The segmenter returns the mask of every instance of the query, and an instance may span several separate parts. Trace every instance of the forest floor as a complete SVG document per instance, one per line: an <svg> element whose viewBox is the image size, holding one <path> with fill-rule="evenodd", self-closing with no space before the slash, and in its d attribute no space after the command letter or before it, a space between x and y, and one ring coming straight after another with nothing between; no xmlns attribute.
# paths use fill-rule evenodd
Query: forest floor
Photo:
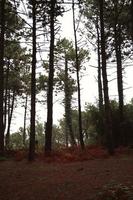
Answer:
<svg viewBox="0 0 133 200"><path fill-rule="evenodd" d="M65 158L62 163L61 160L57 159L57 155L50 159L46 158L45 159L41 158L36 159L36 161L30 163L25 159L19 159L20 155L0 162L0 200L88 200L92 199L109 200L124 200L133 199L133 152L116 153L114 156L107 156L107 154L98 154L101 156L91 156L91 158L89 153L87 160L87 156L82 158L81 153L80 156L81 160L72 161L72 155L70 152L65 153ZM90 154L94 153L94 149Z"/></svg>

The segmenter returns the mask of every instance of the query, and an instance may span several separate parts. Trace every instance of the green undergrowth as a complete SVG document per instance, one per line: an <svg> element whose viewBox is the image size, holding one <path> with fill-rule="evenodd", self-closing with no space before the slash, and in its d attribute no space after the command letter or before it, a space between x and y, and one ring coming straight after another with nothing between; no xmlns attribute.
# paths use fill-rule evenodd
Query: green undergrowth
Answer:
<svg viewBox="0 0 133 200"><path fill-rule="evenodd" d="M0 161L5 161L9 159L5 156L0 156Z"/></svg>

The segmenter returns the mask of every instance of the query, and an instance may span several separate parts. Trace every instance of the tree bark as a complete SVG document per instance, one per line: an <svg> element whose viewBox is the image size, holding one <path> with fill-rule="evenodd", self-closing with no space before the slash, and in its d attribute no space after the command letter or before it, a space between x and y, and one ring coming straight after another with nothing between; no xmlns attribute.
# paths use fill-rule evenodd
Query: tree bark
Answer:
<svg viewBox="0 0 133 200"><path fill-rule="evenodd" d="M32 41L33 46L32 59L32 66L31 83L31 111L30 128L30 136L29 153L29 161L30 161L34 160L35 154L35 124L36 108L36 0L32 0L32 8L33 24Z"/></svg>
<svg viewBox="0 0 133 200"><path fill-rule="evenodd" d="M51 0L50 2L51 4L50 21L50 48L49 65L49 76L48 83L47 100L47 118L45 134L45 152L47 155L51 153L52 147L52 135L53 117L53 88L54 70L54 48L55 32L54 27L55 9L55 5L56 1L55 0Z"/></svg>
<svg viewBox="0 0 133 200"><path fill-rule="evenodd" d="M124 100L123 93L123 83L122 68L122 64L121 47L121 28L119 23L118 25L118 4L117 6L118 2L116 0L115 2L114 8L115 12L115 17L114 32L115 48L116 55L117 69L117 82L118 90L119 106L119 113L120 121L123 121L123 112L124 102L123 98Z"/></svg>
<svg viewBox="0 0 133 200"><path fill-rule="evenodd" d="M131 31L132 36L132 40L133 42L133 0L131 0L131 18L132 30L131 28L132 33Z"/></svg>
<svg viewBox="0 0 133 200"><path fill-rule="evenodd" d="M1 27L0 34L0 46L1 44L0 49L0 155L4 155L4 131L3 114L3 105L4 89L4 42L5 26L5 0L1 0L0 13L0 23Z"/></svg>
<svg viewBox="0 0 133 200"><path fill-rule="evenodd" d="M103 120L104 112L103 97L103 92L102 77L101 62L101 50L100 43L101 45L100 37L99 22L99 16L97 16L97 22L96 26L97 36L97 49L98 65L98 104L100 117L99 120L100 129L99 132L100 134L98 140L101 144L104 144L105 140L103 137L105 135L104 124L104 118Z"/></svg>
<svg viewBox="0 0 133 200"><path fill-rule="evenodd" d="M97 35L97 49L98 63L98 93L99 99L98 97L99 103L99 111L103 112L103 93L102 82L101 77L102 79L101 74L101 54L100 45L100 41L99 26L99 17L97 17L97 23L96 27Z"/></svg>
<svg viewBox="0 0 133 200"><path fill-rule="evenodd" d="M23 135L23 145L25 148L26 142L26 122L27 110L28 96L26 93L25 103L24 112L24 122Z"/></svg>
<svg viewBox="0 0 133 200"><path fill-rule="evenodd" d="M9 75L10 61L8 60L6 72L5 82L4 87L5 91L4 104L4 132L5 132L7 121L7 103L8 89L8 83Z"/></svg>
<svg viewBox="0 0 133 200"><path fill-rule="evenodd" d="M82 119L81 104L81 100L80 87L79 72L79 64L78 53L77 38L76 30L75 21L75 5L74 0L72 2L73 19L73 27L74 33L75 47L76 61L75 59L76 69L77 79L78 95L78 107L79 121L78 119L79 123L79 136L81 148L84 149L84 142L83 138L82 123Z"/></svg>
<svg viewBox="0 0 133 200"><path fill-rule="evenodd" d="M72 100L71 94L68 75L68 64L66 56L65 59L65 79L64 83L65 87L64 92L65 90L65 118L66 126L65 124L66 129L65 132L66 130L66 135L68 135L68 133L69 133L71 141L71 145L74 146L76 145L76 143L73 132L72 127L72 120L71 105L71 98Z"/></svg>
<svg viewBox="0 0 133 200"><path fill-rule="evenodd" d="M115 1L114 3L115 19L114 28L114 32L115 50L116 55L117 71L117 87L118 91L119 109L119 132L117 134L117 145L122 145L126 144L126 136L124 132L123 131L122 125L124 118L124 103L123 86L123 80L122 67L122 63L121 46L121 42L122 44L121 37L121 25L119 23L118 18L119 14L118 7L118 1Z"/></svg>
<svg viewBox="0 0 133 200"><path fill-rule="evenodd" d="M15 93L14 90L12 96L11 109L10 108L10 104L9 105L9 109L8 124L7 131L5 140L6 148L7 149L9 149L10 145L10 132L11 122L13 114L14 107L15 97ZM11 94L9 97L10 99ZM8 101L10 102L10 100Z"/></svg>
<svg viewBox="0 0 133 200"><path fill-rule="evenodd" d="M104 22L104 12L103 10L104 2L103 0L99 0L100 16L100 23L101 39L101 48L102 64L102 69L103 85L104 95L105 111L105 132L107 140L107 144L108 152L111 154L115 153L114 152L113 135L112 130L112 126L111 111L109 99L108 88L107 71L106 60L106 56L105 43L105 39Z"/></svg>
<svg viewBox="0 0 133 200"><path fill-rule="evenodd" d="M120 121L123 121L123 114L124 116L123 111L124 113L123 109L124 105L123 88L123 82L122 67L121 49L121 44L120 37L119 33L120 35L120 29L118 30L116 29L116 25L114 30L115 36L115 50L116 54L117 68L117 84L118 90L119 106L119 113Z"/></svg>

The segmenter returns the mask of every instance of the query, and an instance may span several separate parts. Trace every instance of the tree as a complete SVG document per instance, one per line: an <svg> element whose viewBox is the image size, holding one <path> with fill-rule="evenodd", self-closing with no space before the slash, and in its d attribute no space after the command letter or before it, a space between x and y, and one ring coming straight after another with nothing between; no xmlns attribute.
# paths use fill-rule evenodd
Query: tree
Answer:
<svg viewBox="0 0 133 200"><path fill-rule="evenodd" d="M59 40L58 39L55 50L55 59L57 63L56 65L57 65L56 69L58 69L57 74L57 79L56 77L57 85L57 91L64 91L64 97L63 102L65 109L65 116L64 114L65 120L65 129L64 129L66 137L66 144L70 143L72 146L76 145L76 143L75 138L73 133L72 114L72 97L75 91L76 92L77 91L77 87L76 85L77 81L73 78L73 74L75 74L76 70L75 60L76 56L75 50L73 46L72 41L66 40L68 39L64 38ZM82 48L79 48L78 51L79 66L79 70L82 70L82 66L84 62L86 62L89 58L88 54L89 55L88 51ZM69 141L69 137L70 135L70 139Z"/></svg>
<svg viewBox="0 0 133 200"><path fill-rule="evenodd" d="M27 118L28 104L28 100L31 93L31 79L30 66L28 64L32 62L30 60L31 56L30 54L27 58L27 60L25 64L26 65L27 63L26 69L23 70L22 80L23 84L23 91L24 89L23 93L24 93L22 97L24 101L23 103L24 111L24 119L23 134L23 145L25 148L26 142L26 122Z"/></svg>
<svg viewBox="0 0 133 200"><path fill-rule="evenodd" d="M10 1L6 1L5 3L4 12L4 21L5 25L4 30L4 53L3 74L3 109L4 107L3 114L3 124L4 130L2 130L6 133L5 138L5 144L9 143L10 133L10 129L11 121L15 103L16 95L20 95L20 89L21 85L20 74L18 76L18 72L19 71L22 65L22 54L24 55L25 53L25 48L20 47L20 40L22 37L24 24L21 19L18 15L15 8ZM14 103L11 106L10 103ZM15 80L17 82L14 84ZM8 115L8 120L7 118Z"/></svg>
<svg viewBox="0 0 133 200"><path fill-rule="evenodd" d="M103 113L103 92L102 88L103 90L102 86L101 73L101 55L100 40L99 25L99 16L97 16L97 22L96 26L97 36L97 49L98 63L98 89L99 99L98 97L99 103L99 109L101 112L102 115Z"/></svg>
<svg viewBox="0 0 133 200"><path fill-rule="evenodd" d="M11 100L11 96L9 92L8 99L8 121L7 132L5 138L5 143L7 150L9 148L10 138L10 130L11 122L13 114L14 109L15 95L15 90L14 89L12 95L12 99Z"/></svg>
<svg viewBox="0 0 133 200"><path fill-rule="evenodd" d="M104 6L104 2L103 0L99 0L100 19L100 24L101 40L101 49L102 65L102 69L103 85L104 95L105 111L105 121L104 123L105 127L105 131L107 138L107 145L109 153L112 154L114 153L113 138L112 128L111 113L110 102L109 102L108 85L107 75L106 64L106 55L105 44L105 40L104 23L104 9L103 11Z"/></svg>
<svg viewBox="0 0 133 200"><path fill-rule="evenodd" d="M1 0L0 3L0 27L1 25L0 30L0 45L1 43L0 52L0 155L3 155L4 153L4 132L3 115L3 99L4 95L3 97L4 91L4 43L5 27L5 5L6 1L5 0Z"/></svg>
<svg viewBox="0 0 133 200"><path fill-rule="evenodd" d="M130 8L131 12L130 11L131 15L131 19L132 23L131 22L132 26L132 32L131 30L132 38L133 41L133 0L131 0L131 10Z"/></svg>
<svg viewBox="0 0 133 200"><path fill-rule="evenodd" d="M36 113L35 109L36 93L36 0L33 0L32 3L32 16L33 20L32 39L32 43L33 47L32 52L32 65L31 82L31 112L30 129L30 136L29 153L29 161L30 161L34 160L35 152L35 119Z"/></svg>
<svg viewBox="0 0 133 200"><path fill-rule="evenodd" d="M114 32L115 48L116 55L117 69L117 86L118 90L119 106L119 119L121 124L122 124L124 115L124 103L123 86L123 82L122 65L122 52L121 48L122 44L122 40L121 31L122 33L121 27L121 23L119 19L119 14L120 16L119 12L120 13L118 8L119 4L118 6L118 1L115 1L114 4ZM124 145L124 136L121 134L122 130L120 130L120 137L122 137L123 139L123 143Z"/></svg>
<svg viewBox="0 0 133 200"><path fill-rule="evenodd" d="M124 120L124 108L123 79L123 69L124 69L123 65L124 61L128 58L130 53L131 53L129 42L130 38L127 29L128 31L128 22L129 16L128 12L129 2L127 1L113 1L109 2L109 0L106 4L106 17L105 21L106 25L107 38L108 42L107 46L108 51L108 55L112 57L114 56L113 54L115 53L115 56L114 61L116 61L117 75L117 88L118 92L119 110L119 123L120 125L118 133L119 137L119 142L123 141L123 146L124 144L125 136L122 129L122 125ZM112 13L112 15L109 14Z"/></svg>
<svg viewBox="0 0 133 200"><path fill-rule="evenodd" d="M65 57L65 77L64 86L65 96L64 101L65 107L65 111L66 127L66 140L67 138L68 133L67 133L69 130L69 134L71 138L71 142L72 146L76 145L76 143L73 132L72 126L72 122L71 107L71 96L72 96L70 87L71 85L69 80L68 71L68 62L66 54Z"/></svg>
<svg viewBox="0 0 133 200"><path fill-rule="evenodd" d="M76 68L77 80L78 96L78 104L79 120L79 128L80 142L81 148L84 149L83 133L82 132L82 120L81 105L81 100L80 87L79 72L79 60L78 53L77 38L76 28L75 19L75 5L74 0L72 2L73 19L73 26L74 34L75 50L75 64Z"/></svg>
<svg viewBox="0 0 133 200"><path fill-rule="evenodd" d="M54 48L55 30L54 26L55 18L55 6L56 2L55 0L53 1L51 0L50 3L50 36L50 47L49 64L49 75L48 84L47 101L47 120L46 124L45 139L45 152L46 154L51 152L52 146L52 132L53 116L53 87L54 69Z"/></svg>
<svg viewBox="0 0 133 200"><path fill-rule="evenodd" d="M20 97L24 91L24 83L22 79L24 78L22 78L24 75L24 67L27 67L27 61L28 56L26 55L25 48L21 48L21 47L18 41L12 41L14 42L9 44L11 45L6 45L5 48L5 57L4 76L4 129L6 134L5 136L5 140L6 148L9 148L10 144L10 129L13 113L16 106L17 99L18 95Z"/></svg>
<svg viewBox="0 0 133 200"><path fill-rule="evenodd" d="M100 30L99 9L98 2L94 0L88 1L89 0L84 0L83 3L83 8L81 8L81 14L82 12L84 17L83 20L83 24L85 25L87 41L92 45L97 55L97 66L92 66L95 68L97 68L97 74L98 92L98 101L99 113L101 117L98 120L99 125L100 123L100 128L99 130L100 134L98 135L104 135L104 126L103 128L104 121L103 117L104 113L104 109L103 94L102 74L101 65L101 47ZM84 29L82 34L84 35Z"/></svg>
<svg viewBox="0 0 133 200"><path fill-rule="evenodd" d="M103 106L103 92L102 88L101 71L101 51L100 42L101 44L100 35L99 19L99 15L98 2L94 0L88 1L89 0L84 0L83 3L83 9L81 6L81 11L79 12L83 13L84 18L82 23L84 24L86 31L85 35L86 35L88 42L93 45L94 51L96 51L97 55L98 64L97 62L98 73L97 77L98 81L98 96L99 110L101 110L101 114L102 114ZM84 29L82 34L84 35ZM92 11L93 9L93 13Z"/></svg>
<svg viewBox="0 0 133 200"><path fill-rule="evenodd" d="M62 6L60 6L56 0L50 0L50 2L48 2L48 14L50 30L50 45L49 62L49 70L48 81L47 98L47 119L46 123L45 138L45 152L48 156L49 153L51 153L52 147L52 134L53 116L53 94L54 76L54 51L55 33L55 24L57 17L57 16L61 15L64 10L63 11Z"/></svg>
<svg viewBox="0 0 133 200"><path fill-rule="evenodd" d="M56 48L56 52L57 56L56 61L57 59L57 65L59 65L59 71L57 77L57 82L59 86L57 87L61 88L61 90L63 89L65 97L64 97L63 101L65 109L65 130L66 140L66 144L68 147L69 137L70 135L70 142L72 146L76 145L76 143L73 132L72 123L72 112L71 114L72 106L72 96L74 92L75 92L77 88L76 88L74 79L71 76L69 71L74 72L75 69L74 69L72 65L75 60L75 51L73 47L72 42L66 39L66 38L60 39L62 40L57 41ZM63 60L65 66L63 66L64 69L61 68L60 60L61 61Z"/></svg>

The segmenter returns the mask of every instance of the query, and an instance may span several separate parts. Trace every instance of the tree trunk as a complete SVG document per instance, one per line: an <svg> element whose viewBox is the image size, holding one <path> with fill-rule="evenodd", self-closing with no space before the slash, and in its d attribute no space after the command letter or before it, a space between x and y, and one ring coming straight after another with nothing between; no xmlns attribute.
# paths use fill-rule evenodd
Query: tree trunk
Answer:
<svg viewBox="0 0 133 200"><path fill-rule="evenodd" d="M105 132L104 127L104 121L103 117L104 113L103 98L103 93L102 78L101 63L101 51L100 42L101 44L100 40L99 25L99 16L97 16L97 22L96 26L97 36L97 49L98 65L98 104L100 117L99 120L100 129L99 132L100 134L98 140L101 143L99 144L104 144L105 142L105 140L103 136L105 135L104 130Z"/></svg>
<svg viewBox="0 0 133 200"><path fill-rule="evenodd" d="M7 120L7 103L8 89L8 85L9 73L10 61L8 61L6 72L5 82L4 86L5 90L4 105L4 132L5 132Z"/></svg>
<svg viewBox="0 0 133 200"><path fill-rule="evenodd" d="M124 118L124 103L123 86L123 82L122 67L122 63L121 46L121 42L122 44L121 37L121 27L118 21L119 12L118 11L118 1L115 1L114 4L115 18L114 29L114 33L115 49L116 56L117 70L117 85L118 91L119 107L119 131L117 139L118 140L117 142L118 144L116 145L124 145L126 142L125 134L121 125L122 125Z"/></svg>
<svg viewBox="0 0 133 200"><path fill-rule="evenodd" d="M123 97L123 83L122 68L122 64L121 47L121 28L119 24L118 23L118 14L119 16L117 2L116 0L114 7L115 13L115 19L114 32L115 48L116 55L117 69L117 83L118 89L119 105L119 109L120 121L123 121L123 108L124 104Z"/></svg>
<svg viewBox="0 0 133 200"><path fill-rule="evenodd" d="M65 127L65 140L66 148L68 148L68 143L69 145L68 140L68 132L66 131L67 127Z"/></svg>
<svg viewBox="0 0 133 200"><path fill-rule="evenodd" d="M76 143L73 132L72 127L72 120L71 105L71 101L72 97L70 89L68 74L68 65L67 58L65 58L65 79L64 83L65 87L64 92L65 90L65 118L66 126L65 124L66 130L66 136L69 133L71 141L71 145L74 146L76 145Z"/></svg>
<svg viewBox="0 0 133 200"><path fill-rule="evenodd" d="M0 23L1 27L0 34L0 46L1 44L0 49L0 155L4 155L4 131L3 114L3 105L4 89L4 42L5 26L5 0L1 0L0 7Z"/></svg>
<svg viewBox="0 0 133 200"><path fill-rule="evenodd" d="M123 124L122 123L124 119L124 102L123 98L124 100L123 91L123 81L122 68L121 47L120 40L118 34L120 34L116 28L116 25L114 30L115 36L115 50L116 54L117 68L117 85L118 91L119 107L119 124ZM124 137L124 134L123 136L121 135L121 136L122 138L120 139L119 137L120 141L123 138L123 143L124 142L125 144L124 140L125 140L123 137ZM121 133L122 134L123 130L122 132L121 128L120 126L120 135Z"/></svg>
<svg viewBox="0 0 133 200"><path fill-rule="evenodd" d="M49 153L51 153L52 147L52 135L53 117L53 88L54 70L54 41L55 37L54 28L55 8L55 1L52 0L50 1L51 5L50 20L50 48L49 65L49 75L48 84L47 101L47 120L46 124L45 139L45 152L48 156Z"/></svg>
<svg viewBox="0 0 133 200"><path fill-rule="evenodd" d="M133 42L133 0L131 0L131 17L132 29L131 28L132 33L131 31L132 36L132 40Z"/></svg>
<svg viewBox="0 0 133 200"><path fill-rule="evenodd" d="M23 135L23 145L25 148L26 142L25 144L26 140L26 122L27 110L28 96L26 93L25 103L24 112L24 122Z"/></svg>
<svg viewBox="0 0 133 200"><path fill-rule="evenodd" d="M111 111L109 99L108 88L107 72L106 61L106 57L105 42L105 38L104 25L103 8L104 2L103 0L99 0L100 16L100 20L101 42L101 48L102 64L102 69L103 85L104 95L105 111L105 132L107 140L108 153L113 154L114 152L114 148L113 139L112 126Z"/></svg>
<svg viewBox="0 0 133 200"><path fill-rule="evenodd" d="M11 109L10 108L10 103L9 106L9 110L8 123L7 131L5 140L6 148L7 149L9 149L10 143L10 130L12 117L14 108L15 97L15 93L14 90L12 95L14 96L12 96Z"/></svg>
<svg viewBox="0 0 133 200"><path fill-rule="evenodd" d="M99 20L97 16L97 23L96 27L97 35L97 49L98 63L98 89L99 103L99 111L102 112L103 112L103 91L102 87L101 72L101 55L100 46L100 42L99 27Z"/></svg>
<svg viewBox="0 0 133 200"><path fill-rule="evenodd" d="M30 161L34 160L35 154L35 121L36 111L35 106L36 102L35 104L36 98L36 0L33 0L32 3L32 8L33 24L33 33L32 38L33 42L32 40L33 45L32 60L32 66L31 83L31 112L30 129L30 136L29 153L29 161Z"/></svg>
<svg viewBox="0 0 133 200"><path fill-rule="evenodd" d="M84 142L83 138L82 125L82 119L81 104L81 100L80 87L79 72L79 64L78 53L77 38L76 32L75 19L75 12L74 8L75 10L75 5L74 0L72 2L73 19L73 28L74 32L75 46L76 60L75 59L77 77L77 81L78 93L78 106L79 122L79 136L81 148L84 149Z"/></svg>

